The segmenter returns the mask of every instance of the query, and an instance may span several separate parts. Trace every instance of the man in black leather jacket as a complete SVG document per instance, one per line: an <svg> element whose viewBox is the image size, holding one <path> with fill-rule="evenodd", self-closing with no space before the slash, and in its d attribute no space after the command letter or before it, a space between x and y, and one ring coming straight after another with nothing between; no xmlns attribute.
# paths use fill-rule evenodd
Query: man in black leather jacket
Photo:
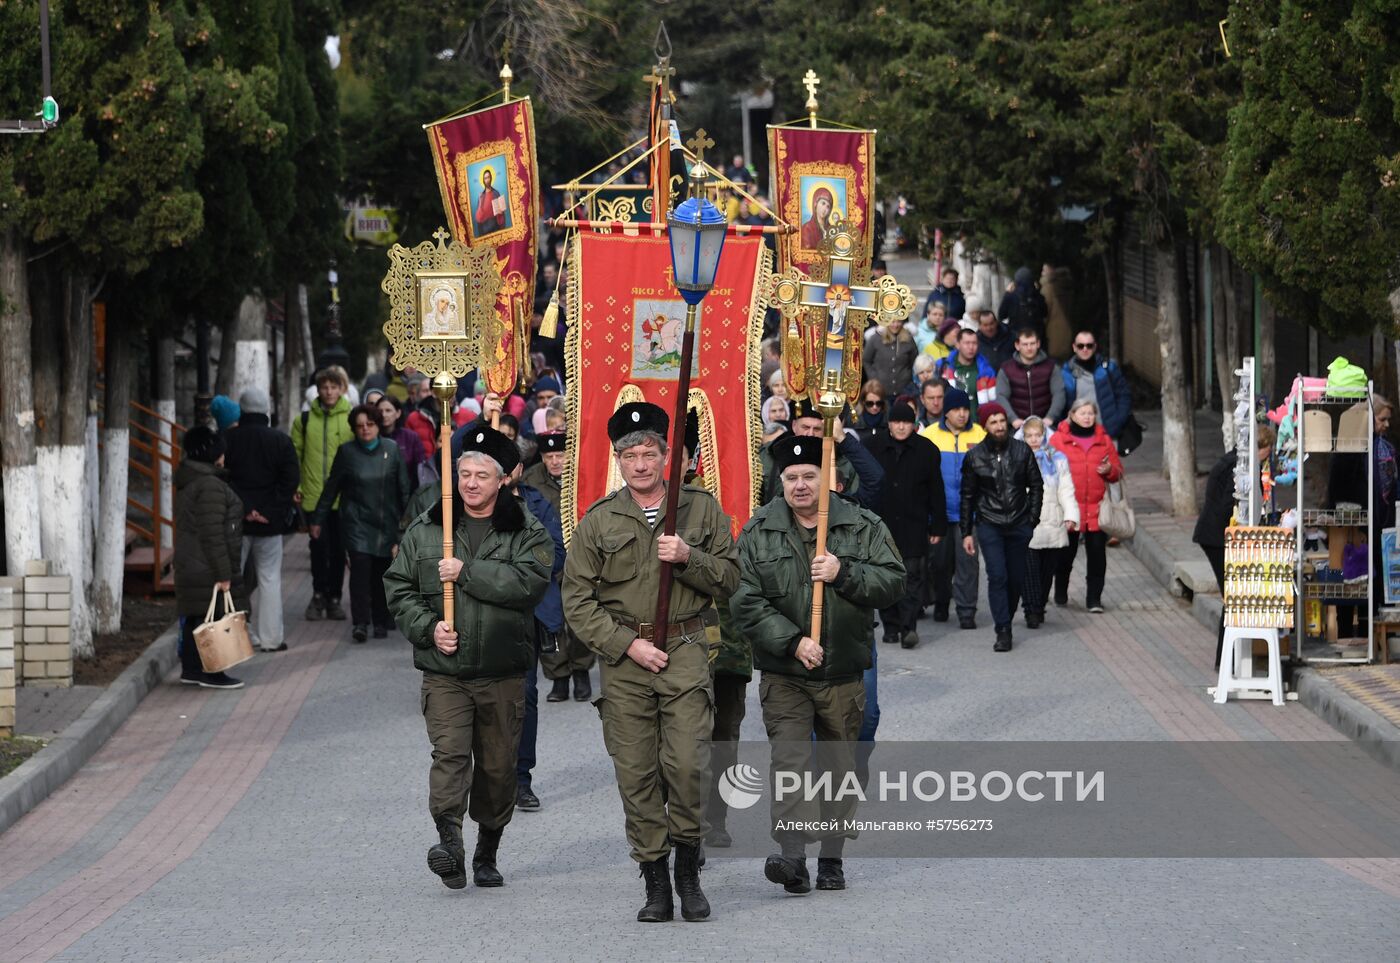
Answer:
<svg viewBox="0 0 1400 963"><path fill-rule="evenodd" d="M988 597L997 633L993 651L1004 652L1012 648L1011 622L1019 603L1030 539L1041 512L1043 484L1032 450L1023 442L1011 437L1008 418L1002 405L992 402L978 406L978 417L988 437L969 452L963 464L960 507L965 531L975 530L987 571ZM964 537L964 551L971 555L975 550L971 532Z"/></svg>

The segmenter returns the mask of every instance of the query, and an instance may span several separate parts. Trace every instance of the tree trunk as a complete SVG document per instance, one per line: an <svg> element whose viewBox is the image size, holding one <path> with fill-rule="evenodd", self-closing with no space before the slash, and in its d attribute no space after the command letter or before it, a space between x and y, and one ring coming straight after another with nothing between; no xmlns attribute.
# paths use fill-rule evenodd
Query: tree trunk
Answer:
<svg viewBox="0 0 1400 963"><path fill-rule="evenodd" d="M1123 300L1121 264L1121 250L1116 237L1106 244L1101 256L1105 274L1107 318L1108 329L1107 336L1109 357L1122 361Z"/></svg>
<svg viewBox="0 0 1400 963"><path fill-rule="evenodd" d="M1209 252L1213 262L1213 290L1207 294L1213 299L1215 318L1214 360L1222 409L1221 427L1225 450L1235 448L1234 395L1238 388L1238 380L1235 374L1236 358L1235 325L1233 317L1233 296L1229 293L1233 283L1233 275L1228 252L1220 245L1214 245Z"/></svg>
<svg viewBox="0 0 1400 963"><path fill-rule="evenodd" d="M57 519L51 548L45 531L46 554L55 572L69 575L73 583L71 618L71 639L74 658L91 658L94 654L88 585L92 569L91 525L87 513L85 458L92 380L91 359L93 352L91 313L92 281L85 273L73 272L64 276L61 291L63 350L63 377L58 409L62 419L57 456L52 475L40 478L46 500L54 501Z"/></svg>
<svg viewBox="0 0 1400 963"><path fill-rule="evenodd" d="M32 369L32 321L28 289L27 247L18 233L8 230L0 235L0 453L0 486L4 492L5 554L6 572L10 575L22 575L25 562L42 557Z"/></svg>
<svg viewBox="0 0 1400 963"><path fill-rule="evenodd" d="M236 402L244 390L257 389L270 397L271 381L268 361L267 316L266 302L262 295L254 293L244 297L239 309L232 355L234 376L229 394ZM221 359L221 379L224 366Z"/></svg>
<svg viewBox="0 0 1400 963"><path fill-rule="evenodd" d="M122 615L122 593L125 558L126 510L129 470L129 421L132 369L128 339L123 325L109 313L105 350L105 409L102 451L102 470L93 598L96 632L109 634L120 631Z"/></svg>
<svg viewBox="0 0 1400 963"><path fill-rule="evenodd" d="M229 396L233 393L236 376L236 346L238 334L238 314L231 319L225 320L218 325L219 335L219 352L216 364L213 394Z"/></svg>
<svg viewBox="0 0 1400 963"><path fill-rule="evenodd" d="M1170 484L1174 514L1182 517L1197 514L1196 473L1192 411L1182 358L1184 346L1179 261L1185 254L1169 241L1157 245L1155 264L1158 299L1157 332L1160 346L1161 364L1164 464Z"/></svg>
<svg viewBox="0 0 1400 963"><path fill-rule="evenodd" d="M1264 296L1260 318L1260 350L1259 367L1261 384L1256 388L1256 392L1273 402L1277 383L1275 337L1277 311L1272 302Z"/></svg>
<svg viewBox="0 0 1400 963"><path fill-rule="evenodd" d="M290 432L292 423L299 413L304 380L305 353L303 349L302 330L302 313L305 303L305 287L301 285L290 285L284 300L284 353L281 390L282 400L279 411L278 424L284 432Z"/></svg>

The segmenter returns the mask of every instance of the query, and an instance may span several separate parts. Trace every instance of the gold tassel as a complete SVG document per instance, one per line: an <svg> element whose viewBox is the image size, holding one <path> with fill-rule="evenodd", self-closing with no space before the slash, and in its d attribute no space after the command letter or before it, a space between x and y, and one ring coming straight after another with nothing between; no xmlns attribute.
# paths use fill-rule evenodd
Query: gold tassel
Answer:
<svg viewBox="0 0 1400 963"><path fill-rule="evenodd" d="M543 314L539 330L539 338L554 339L557 335L559 312L558 295L556 291L552 296Z"/></svg>

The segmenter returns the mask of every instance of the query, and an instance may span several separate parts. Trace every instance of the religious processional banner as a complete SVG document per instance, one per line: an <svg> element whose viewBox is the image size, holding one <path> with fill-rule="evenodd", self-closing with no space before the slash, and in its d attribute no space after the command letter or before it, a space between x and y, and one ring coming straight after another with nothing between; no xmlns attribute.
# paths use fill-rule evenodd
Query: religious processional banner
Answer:
<svg viewBox="0 0 1400 963"><path fill-rule="evenodd" d="M489 390L503 394L513 390L528 354L529 323L533 312L539 196L535 136L530 99L522 98L425 126L452 238L471 248L492 248L503 283L497 299L494 330L484 332L486 344L495 343L495 362L482 371Z"/></svg>
<svg viewBox="0 0 1400 963"><path fill-rule="evenodd" d="M796 233L778 235L778 272L795 266L809 276L824 280L821 250L824 237L832 223L840 221L856 241L852 275L857 284L869 282L874 225L875 131L868 130L842 130L788 126L769 126L771 197L782 220L799 228ZM789 391L796 397L808 395L807 370L820 366L824 347L824 325L822 319L814 316L801 323L786 325L781 341L783 366ZM862 340L857 330L847 343L848 359L859 369Z"/></svg>
<svg viewBox="0 0 1400 963"><path fill-rule="evenodd" d="M673 415L686 306L673 284L668 237L642 230L623 234L580 233L571 252L567 365L571 378L568 400L569 453L564 475L562 513L566 540L589 505L622 485L607 434L607 419L624 403L651 401ZM759 346L770 284L771 257L761 237L727 237L714 286L702 304L697 324L688 407L698 415L701 482L713 493L732 522L735 537L757 503L761 488Z"/></svg>

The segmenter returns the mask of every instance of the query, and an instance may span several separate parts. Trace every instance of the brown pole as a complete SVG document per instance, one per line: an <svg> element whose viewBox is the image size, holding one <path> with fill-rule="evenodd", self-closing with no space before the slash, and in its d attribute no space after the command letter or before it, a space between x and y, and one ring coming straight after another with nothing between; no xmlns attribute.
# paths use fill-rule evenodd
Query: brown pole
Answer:
<svg viewBox="0 0 1400 963"><path fill-rule="evenodd" d="M442 371L433 379L432 390L441 403L442 415L439 430L442 522L443 538L443 559L454 558L452 505L452 487L454 483L451 454L451 440L450 403L457 390L456 379L448 372ZM450 626L454 626L455 602L454 582L446 581L443 585L443 620Z"/></svg>
<svg viewBox="0 0 1400 963"><path fill-rule="evenodd" d="M666 507L663 524L663 535L674 535L685 460L684 455L685 424L688 408L688 399L696 322L699 309L699 305L687 305L686 321L682 343L679 372L672 424L670 451L670 466ZM667 640L670 615L670 600L673 581L671 563L662 563L657 607L652 644L664 650Z"/></svg>
<svg viewBox="0 0 1400 963"><path fill-rule="evenodd" d="M823 425L822 464L820 471L815 553L814 557L826 554L826 542L827 538L832 474L834 470L834 419L825 416ZM809 636L820 645L824 603L824 582L818 581L812 585L812 606Z"/></svg>

